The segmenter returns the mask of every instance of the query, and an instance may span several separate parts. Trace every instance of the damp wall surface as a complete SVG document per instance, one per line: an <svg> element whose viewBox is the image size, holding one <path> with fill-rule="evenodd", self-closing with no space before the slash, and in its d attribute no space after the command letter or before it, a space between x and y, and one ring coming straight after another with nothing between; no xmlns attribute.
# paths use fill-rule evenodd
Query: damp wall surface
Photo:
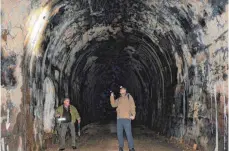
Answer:
<svg viewBox="0 0 229 151"><path fill-rule="evenodd" d="M109 107L108 94L110 90L118 92L118 85L125 85L133 96L137 107L136 123L141 123L168 137L172 136L191 145L196 144L203 150L229 150L228 135L228 60L228 17L227 13L228 7L227 1L147 1L136 1L132 0L122 1L96 1L92 0L68 1L10 1L2 0L2 9L1 84L1 133L2 148L10 150L41 150L46 137L51 133L54 126L53 117L54 109L61 103L64 97L70 97L73 105L77 107L82 117L84 126L89 123L115 117L115 112Z"/></svg>

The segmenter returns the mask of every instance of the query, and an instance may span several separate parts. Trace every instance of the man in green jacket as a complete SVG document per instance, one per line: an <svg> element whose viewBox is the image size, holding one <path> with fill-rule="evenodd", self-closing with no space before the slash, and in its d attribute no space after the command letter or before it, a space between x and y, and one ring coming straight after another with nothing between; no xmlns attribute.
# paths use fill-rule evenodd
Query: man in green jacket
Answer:
<svg viewBox="0 0 229 151"><path fill-rule="evenodd" d="M76 108L72 105L70 105L70 100L69 98L65 98L64 100L64 104L60 106L56 109L56 113L55 116L58 117L62 120L61 124L60 137L60 149L58 150L65 150L65 138L68 127L70 128L72 140L72 148L75 149L76 149L76 144L75 139L76 141L75 124L76 120L77 120L79 124L81 120L80 117L80 116Z"/></svg>

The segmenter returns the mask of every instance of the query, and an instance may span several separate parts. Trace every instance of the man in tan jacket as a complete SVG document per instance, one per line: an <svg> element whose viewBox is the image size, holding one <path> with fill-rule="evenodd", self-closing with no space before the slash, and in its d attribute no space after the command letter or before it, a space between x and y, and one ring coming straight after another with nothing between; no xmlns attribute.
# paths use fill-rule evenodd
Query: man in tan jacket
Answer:
<svg viewBox="0 0 229 151"><path fill-rule="evenodd" d="M115 101L114 94L112 91L110 98L110 102L112 107L116 108L117 114L117 133L119 145L119 151L123 151L124 144L123 131L124 129L126 134L128 142L129 151L135 151L134 149L134 145L131 127L131 120L134 120L135 118L136 113L135 104L132 96L128 93L126 93L126 88L121 86L120 88L120 92L121 96L117 99Z"/></svg>

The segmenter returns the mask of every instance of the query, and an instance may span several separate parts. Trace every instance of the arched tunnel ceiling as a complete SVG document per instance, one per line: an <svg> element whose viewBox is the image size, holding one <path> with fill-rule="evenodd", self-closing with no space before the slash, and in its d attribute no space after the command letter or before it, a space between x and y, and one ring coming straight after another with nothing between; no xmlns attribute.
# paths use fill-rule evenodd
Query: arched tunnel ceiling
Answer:
<svg viewBox="0 0 229 151"><path fill-rule="evenodd" d="M187 102L182 101L188 97L183 93L195 92L189 86L197 82L195 76L197 74L194 66L196 63L196 58L199 53L203 53L208 58L210 57L209 48L223 38L227 31L220 31L221 35L214 35L215 32L209 34L208 24L213 16L222 14L225 10L226 0L219 3L211 2L207 3L205 8L185 1L180 2L174 1L165 1L159 2L126 0L100 1L96 0L80 1L72 1L54 1L41 8L36 22L39 23L40 27L33 27L31 32L28 36L26 42L26 56L24 61L28 68L27 73L31 79L31 84L38 89L42 89L42 81L47 77L51 77L56 83L59 94L58 99L68 96L74 101L73 105L80 106L80 110L83 115L89 115L87 123L100 119L101 109L108 106L107 97L105 93L108 89L116 90L119 85L126 85L131 94L135 97L138 111L139 120L148 125L153 125L153 127L165 133L168 127L163 125L168 119L168 114L172 113L172 108L175 104L177 115L180 114L185 118L189 112ZM203 86L206 91L210 91L213 89L208 87L207 76L206 78L207 84ZM183 98L177 98L176 93L178 88ZM183 125L184 120L179 119ZM176 134L184 132L173 132ZM179 99L178 103L174 100Z"/></svg>
<svg viewBox="0 0 229 151"><path fill-rule="evenodd" d="M139 37L146 37L160 50L155 50L151 52L161 51L167 60L168 60L167 52L174 55L176 51L183 58L184 49L188 50L193 57L198 50L204 50L206 46L201 41L201 37L198 35L203 34L204 18L210 13L207 9L203 10L203 14L194 14L191 4L187 5L187 7L181 7L184 5L178 5L174 6L172 2L168 3L164 3L160 5L156 4L152 4L140 1L120 1L104 2L99 8L100 3L96 1L89 1L91 7L82 2L64 1L66 2L59 2L52 7L50 11L56 14L52 16L44 12L44 20L47 16L49 22L45 31L45 35L42 49L38 50L40 54L44 54L44 59L45 61L49 60L51 64L52 64L60 69L66 66L65 73L70 73L72 65L75 60L75 53L87 47L92 40L101 41L109 39L109 37L116 37L120 34L134 33L139 32L143 34ZM187 59L191 58L185 58L183 60L185 63ZM201 20L201 25L198 21Z"/></svg>

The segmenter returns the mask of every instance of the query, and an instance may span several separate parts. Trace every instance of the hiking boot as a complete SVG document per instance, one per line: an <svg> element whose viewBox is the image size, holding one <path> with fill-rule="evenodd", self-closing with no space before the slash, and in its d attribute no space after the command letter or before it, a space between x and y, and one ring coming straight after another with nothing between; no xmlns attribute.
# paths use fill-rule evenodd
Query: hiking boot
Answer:
<svg viewBox="0 0 229 151"><path fill-rule="evenodd" d="M130 151L135 151L135 149L133 148L131 149L128 150Z"/></svg>
<svg viewBox="0 0 229 151"><path fill-rule="evenodd" d="M65 150L65 148L60 148L59 151L61 151Z"/></svg>
<svg viewBox="0 0 229 151"><path fill-rule="evenodd" d="M74 150L78 148L76 146L72 146L72 150L73 148Z"/></svg>
<svg viewBox="0 0 229 151"><path fill-rule="evenodd" d="M122 147L119 147L119 151L124 151Z"/></svg>

